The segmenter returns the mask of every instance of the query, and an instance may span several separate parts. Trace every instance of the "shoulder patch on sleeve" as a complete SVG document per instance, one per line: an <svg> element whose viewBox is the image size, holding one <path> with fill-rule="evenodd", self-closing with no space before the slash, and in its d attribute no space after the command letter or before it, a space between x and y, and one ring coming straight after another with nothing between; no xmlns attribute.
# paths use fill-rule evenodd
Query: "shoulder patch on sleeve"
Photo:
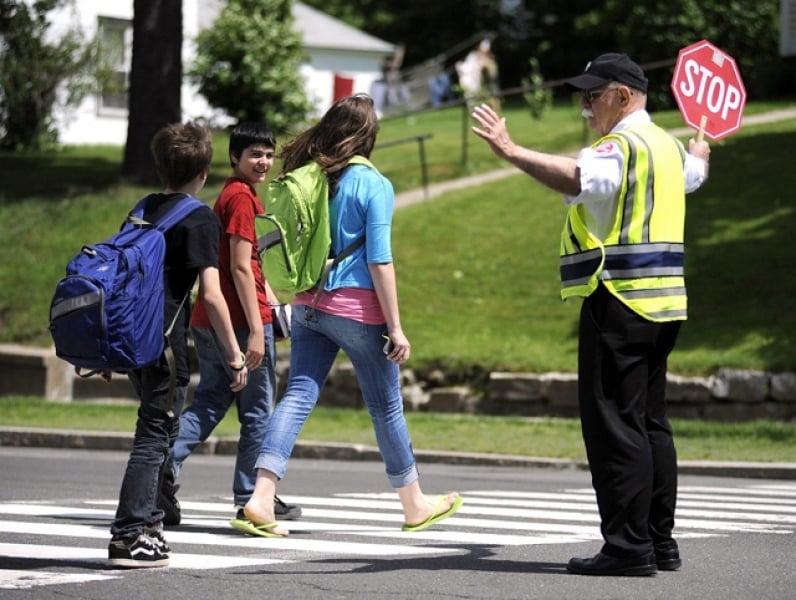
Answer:
<svg viewBox="0 0 796 600"><path fill-rule="evenodd" d="M614 151L614 143L610 142L608 142L599 146L595 151L598 153L609 153L613 151Z"/></svg>

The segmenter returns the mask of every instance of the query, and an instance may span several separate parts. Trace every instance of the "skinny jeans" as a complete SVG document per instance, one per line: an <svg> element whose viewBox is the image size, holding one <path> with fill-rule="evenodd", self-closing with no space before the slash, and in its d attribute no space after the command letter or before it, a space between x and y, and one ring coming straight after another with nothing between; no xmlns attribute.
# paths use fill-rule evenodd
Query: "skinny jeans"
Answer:
<svg viewBox="0 0 796 600"><path fill-rule="evenodd" d="M285 393L279 402L269 422L256 467L268 470L281 479L286 473L288 461L300 432L315 405L339 351L343 350L353 365L365 404L372 420L377 444L384 462L387 479L393 488L402 488L418 479L418 471L403 411L398 365L387 359L383 352L386 325L369 325L303 305L294 305L291 320L292 329L289 379Z"/></svg>
<svg viewBox="0 0 796 600"><path fill-rule="evenodd" d="M144 532L144 527L152 526L163 520L164 512L156 506L162 469L168 457L170 443L174 439L181 409L187 393L187 380L178 377L172 401L169 401L170 372L165 357L161 356L157 364L130 373L129 378L140 400L133 445L122 481L116 514L110 531L114 538L123 538L128 544Z"/></svg>

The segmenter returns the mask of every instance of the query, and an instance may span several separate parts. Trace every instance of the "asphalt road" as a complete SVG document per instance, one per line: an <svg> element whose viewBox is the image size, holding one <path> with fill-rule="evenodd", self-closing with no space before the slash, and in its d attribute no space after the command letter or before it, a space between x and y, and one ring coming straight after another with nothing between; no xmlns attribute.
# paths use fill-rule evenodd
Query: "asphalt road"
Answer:
<svg viewBox="0 0 796 600"><path fill-rule="evenodd" d="M232 455L196 455L187 461L180 481L185 523L166 532L173 550L170 568L139 571L112 570L105 564L108 529L126 460L124 452L3 447L0 456L0 598L140 598L203 599L268 597L300 600L441 598L470 599L666 598L779 599L792 598L796 575L792 560L796 546L796 481L682 475L676 531L684 560L683 569L646 578L583 577L567 574L563 566L571 556L590 556L600 548L598 521L588 473L573 469L421 464L422 485L428 494L457 489L466 497L459 515L421 534L401 533L401 513L394 493L388 488L380 462L294 459L278 493L286 500L301 504L305 513L301 520L289 523L291 537L279 540L244 537L226 525L232 515L231 494Z"/></svg>

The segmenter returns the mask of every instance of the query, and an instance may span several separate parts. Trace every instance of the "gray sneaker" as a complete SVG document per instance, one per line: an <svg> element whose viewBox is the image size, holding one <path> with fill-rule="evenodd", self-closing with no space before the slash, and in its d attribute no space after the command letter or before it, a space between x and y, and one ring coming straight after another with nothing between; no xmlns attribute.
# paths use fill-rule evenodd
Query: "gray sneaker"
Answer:
<svg viewBox="0 0 796 600"><path fill-rule="evenodd" d="M301 516L302 510L300 506L291 504L287 504L281 500L278 496L274 496L274 502L275 518L283 520L296 520Z"/></svg>

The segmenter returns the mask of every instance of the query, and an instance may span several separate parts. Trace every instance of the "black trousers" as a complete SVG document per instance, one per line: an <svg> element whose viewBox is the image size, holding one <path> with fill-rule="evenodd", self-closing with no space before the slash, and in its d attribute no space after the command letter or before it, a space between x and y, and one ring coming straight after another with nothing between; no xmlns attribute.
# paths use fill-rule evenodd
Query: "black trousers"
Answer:
<svg viewBox="0 0 796 600"><path fill-rule="evenodd" d="M583 437L601 519L601 530L605 543L601 551L617 558L647 554L655 548L666 549L677 546L672 537L677 489L677 460L671 427L666 414L665 399L667 360L676 340L682 321L657 323L644 319L629 309L600 284L595 292L584 300L580 313L578 366L579 376L579 404Z"/></svg>

